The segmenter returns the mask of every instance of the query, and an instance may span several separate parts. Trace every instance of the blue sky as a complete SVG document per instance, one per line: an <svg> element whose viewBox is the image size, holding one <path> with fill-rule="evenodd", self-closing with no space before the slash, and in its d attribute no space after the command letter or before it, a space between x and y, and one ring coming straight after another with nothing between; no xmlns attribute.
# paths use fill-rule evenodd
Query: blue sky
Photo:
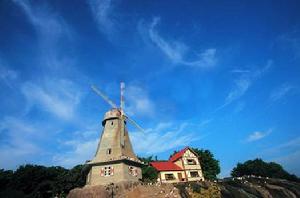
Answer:
<svg viewBox="0 0 300 198"><path fill-rule="evenodd" d="M232 168L239 162L258 157L280 163L289 171L300 176L300 109L299 105L300 93L300 11L300 1L185 1L128 1L122 0L50 1L0 0L0 159L0 168L15 169L19 165L27 163L71 167L92 158L102 129L101 122L103 115L110 107L99 97L91 91L90 85L95 84L115 102L119 104L119 83L123 80L126 84L125 96L127 113L147 131L144 135L129 125L130 135L135 152L140 156L157 155L159 159L166 159L173 151L189 146L211 150L220 162L222 171L220 176L228 176Z"/></svg>

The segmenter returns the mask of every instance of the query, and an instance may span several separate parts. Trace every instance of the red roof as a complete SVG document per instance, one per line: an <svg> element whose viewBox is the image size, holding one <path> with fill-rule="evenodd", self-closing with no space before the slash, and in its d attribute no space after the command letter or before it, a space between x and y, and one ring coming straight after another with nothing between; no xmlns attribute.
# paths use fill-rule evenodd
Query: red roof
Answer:
<svg viewBox="0 0 300 198"><path fill-rule="evenodd" d="M149 164L159 171L166 171L183 170L180 167L173 163L169 161L165 161L167 162L152 162Z"/></svg>
<svg viewBox="0 0 300 198"><path fill-rule="evenodd" d="M183 149L172 156L169 160L170 161L174 162L175 161L181 157L182 157L182 156L185 152L185 151L189 149L189 147L187 147Z"/></svg>

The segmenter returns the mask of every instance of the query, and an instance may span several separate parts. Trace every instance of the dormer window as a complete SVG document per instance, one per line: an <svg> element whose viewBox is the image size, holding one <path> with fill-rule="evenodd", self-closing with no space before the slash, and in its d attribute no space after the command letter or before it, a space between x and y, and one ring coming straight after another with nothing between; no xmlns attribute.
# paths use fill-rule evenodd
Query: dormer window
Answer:
<svg viewBox="0 0 300 198"><path fill-rule="evenodd" d="M193 159L187 159L188 166L189 165L196 165L197 164L195 160Z"/></svg>

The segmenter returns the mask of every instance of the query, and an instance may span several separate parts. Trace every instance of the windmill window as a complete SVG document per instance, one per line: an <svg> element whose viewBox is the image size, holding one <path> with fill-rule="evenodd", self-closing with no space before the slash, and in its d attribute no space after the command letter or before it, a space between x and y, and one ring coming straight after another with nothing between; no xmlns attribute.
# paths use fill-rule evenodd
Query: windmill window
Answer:
<svg viewBox="0 0 300 198"><path fill-rule="evenodd" d="M111 153L111 149L109 149L111 148L107 149L107 154L110 155Z"/></svg>
<svg viewBox="0 0 300 198"><path fill-rule="evenodd" d="M134 167L130 166L128 167L129 169L129 174L133 175L134 173Z"/></svg>
<svg viewBox="0 0 300 198"><path fill-rule="evenodd" d="M112 120L111 125L113 125L113 121Z"/></svg>
<svg viewBox="0 0 300 198"><path fill-rule="evenodd" d="M111 168L109 165L108 167L104 167L104 176L110 176L111 174Z"/></svg>

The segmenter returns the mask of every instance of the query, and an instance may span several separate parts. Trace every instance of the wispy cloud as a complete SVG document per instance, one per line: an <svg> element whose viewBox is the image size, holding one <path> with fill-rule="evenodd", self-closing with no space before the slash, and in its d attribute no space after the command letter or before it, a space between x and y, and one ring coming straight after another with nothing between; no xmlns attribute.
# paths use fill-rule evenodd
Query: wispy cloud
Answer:
<svg viewBox="0 0 300 198"><path fill-rule="evenodd" d="M39 52L40 54L40 66L45 67L45 66L52 70L66 68L70 64L74 63L74 58L68 58L60 53L62 47L61 42L65 42L69 40L72 36L72 31L70 27L61 16L45 3L41 4L37 3L34 4L29 1L24 0L13 0L14 3L21 8L35 29L38 34L38 38L40 46Z"/></svg>
<svg viewBox="0 0 300 198"><path fill-rule="evenodd" d="M203 127L207 125L213 121L213 119L212 118L208 119L202 120L198 126L201 127Z"/></svg>
<svg viewBox="0 0 300 198"><path fill-rule="evenodd" d="M63 153L55 154L52 159L53 163L59 165L69 168L79 164L84 164L86 160L91 160L93 155L95 154L97 146L99 140L97 137L96 139L86 140L74 140L65 142L64 145L66 147Z"/></svg>
<svg viewBox="0 0 300 198"><path fill-rule="evenodd" d="M150 117L154 115L156 110L155 104L150 98L146 90L141 87L137 85L130 85L126 87L125 98L126 96L126 104L125 108L126 112L130 115L141 116L150 116Z"/></svg>
<svg viewBox="0 0 300 198"><path fill-rule="evenodd" d="M52 158L53 163L56 164L66 167L72 167L78 164L83 164L87 160L91 160L92 158L95 154L99 140L99 134L98 125L97 127L80 131L77 131L71 134L74 134L73 138L70 139L66 141L62 140L57 144L60 146L63 152L56 153Z"/></svg>
<svg viewBox="0 0 300 198"><path fill-rule="evenodd" d="M206 49L197 55L197 57L192 60L187 60L185 56L189 49L189 47L183 43L182 42L174 41L168 41L165 39L157 32L156 27L161 19L157 18L154 18L150 26L149 31L149 35L151 40L169 59L175 64L179 64L193 67L202 68L209 68L214 67L217 63L216 49L212 48Z"/></svg>
<svg viewBox="0 0 300 198"><path fill-rule="evenodd" d="M293 58L298 59L300 58L300 42L299 31L297 30L298 31L294 31L283 34L278 37L278 44L280 44L279 47L282 50L287 50L292 56L293 54Z"/></svg>
<svg viewBox="0 0 300 198"><path fill-rule="evenodd" d="M297 150L288 154L283 155L279 157L274 158L271 160L279 163L284 166L285 169L289 171L289 172L297 175L298 177L300 174L300 161L299 163L300 155L300 150Z"/></svg>
<svg viewBox="0 0 300 198"><path fill-rule="evenodd" d="M113 10L114 8L112 0L88 0L94 18L98 25L98 29L103 33L108 35L113 33L112 32L114 31L115 22L114 21L115 19L113 15Z"/></svg>
<svg viewBox="0 0 300 198"><path fill-rule="evenodd" d="M250 70L240 69L236 69L229 71L232 73L247 73L252 72Z"/></svg>
<svg viewBox="0 0 300 198"><path fill-rule="evenodd" d="M36 84L31 82L24 83L22 86L22 92L27 99L28 103L31 105L37 105L41 109L50 113L60 118L67 120L71 119L74 115L77 107L80 101L81 95L80 89L72 82L68 80L62 79L64 80L49 79L44 83L40 84Z"/></svg>
<svg viewBox="0 0 300 198"><path fill-rule="evenodd" d="M199 131L193 127L190 123L184 122L179 125L173 123L167 122L169 123L159 123L155 128L146 130L145 134L140 132L131 132L130 137L133 144L134 149L137 153L146 154L156 154L171 150L171 149L175 149L179 147L183 147L191 144L192 142L199 141L199 139L203 138L204 136L199 135Z"/></svg>
<svg viewBox="0 0 300 198"><path fill-rule="evenodd" d="M31 23L36 29L38 31L44 36L46 37L42 39L52 39L50 40L57 39L60 35L64 34L68 34L68 28L69 28L62 18L57 14L53 11L52 11L50 7L45 4L40 5L36 4L32 5L30 1L24 0L13 0L13 2L21 8L24 12L28 18Z"/></svg>
<svg viewBox="0 0 300 198"><path fill-rule="evenodd" d="M225 99L225 100L224 104L217 108L215 111L220 111L218 110L222 109L233 102L239 99L245 94L255 81L261 77L265 72L269 70L269 69L273 63L271 60L269 60L266 65L259 69L249 72L236 72L241 74L239 76L238 78L234 80L234 86L228 94Z"/></svg>
<svg viewBox="0 0 300 198"><path fill-rule="evenodd" d="M274 101L275 102L283 98L289 94L294 87L290 84L286 83L277 88L273 90L271 94L270 95L270 100Z"/></svg>
<svg viewBox="0 0 300 198"><path fill-rule="evenodd" d="M298 137L296 137L285 142L283 142L265 150L264 151L265 154L275 153L281 151L285 149L296 149L300 148L300 136Z"/></svg>
<svg viewBox="0 0 300 198"><path fill-rule="evenodd" d="M38 155L38 152L41 151L40 147L36 143L36 139L41 136L41 133L46 129L42 129L30 123L20 119L12 117L4 117L4 119L0 121L0 132L1 136L6 137L5 140L1 140L0 151L0 156L1 160L0 162L0 166L6 168L11 168L26 162L26 160L34 160L30 156Z"/></svg>
<svg viewBox="0 0 300 198"><path fill-rule="evenodd" d="M292 173L297 174L299 177L300 173L300 164L299 160L300 156L300 136L299 136L278 144L270 148L266 149L262 151L262 155L266 158L270 159L270 161L274 161L279 163L283 165L286 169Z"/></svg>
<svg viewBox="0 0 300 198"><path fill-rule="evenodd" d="M248 142L252 142L260 140L266 137L272 133L272 129L270 129L264 132L262 131L256 131L250 134L246 140Z"/></svg>
<svg viewBox="0 0 300 198"><path fill-rule="evenodd" d="M18 75L18 72L6 66L0 58L0 82L2 81L4 83L9 87L12 87L12 82L17 79Z"/></svg>

